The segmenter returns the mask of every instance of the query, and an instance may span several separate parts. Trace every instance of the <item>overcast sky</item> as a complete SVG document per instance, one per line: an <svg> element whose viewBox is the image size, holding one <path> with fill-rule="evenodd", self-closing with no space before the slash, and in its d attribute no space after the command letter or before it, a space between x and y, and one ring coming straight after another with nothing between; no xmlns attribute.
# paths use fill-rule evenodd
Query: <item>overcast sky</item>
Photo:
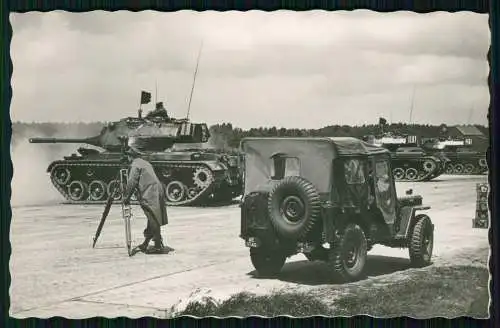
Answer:
<svg viewBox="0 0 500 328"><path fill-rule="evenodd" d="M408 12L382 13L359 10L354 12L294 11L264 12L202 12L181 11L176 13L142 12L105 12L73 13L61 12L10 14L13 33L11 52L13 64L11 116L13 121L109 121L137 114L140 90L152 91L152 103L143 108L148 109L154 105L155 78L158 82L158 101L164 101L171 114L176 117L185 117L198 51L203 40L203 46L197 80L191 106L191 120L209 123L230 122L235 126L246 128L263 126L319 128L327 125L377 123L380 115L393 122L408 122L414 89L413 122L433 124L487 124L487 108L489 103L487 50L490 44L490 34L487 15L468 12L419 14Z"/></svg>

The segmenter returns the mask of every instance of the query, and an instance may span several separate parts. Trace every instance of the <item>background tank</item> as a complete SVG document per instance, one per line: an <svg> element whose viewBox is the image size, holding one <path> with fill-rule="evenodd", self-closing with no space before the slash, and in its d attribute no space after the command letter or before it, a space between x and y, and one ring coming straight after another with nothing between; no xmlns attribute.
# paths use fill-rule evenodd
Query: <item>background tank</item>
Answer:
<svg viewBox="0 0 500 328"><path fill-rule="evenodd" d="M121 164L122 152L122 137L132 139L137 149L143 153L143 158L151 162L166 189L168 205L199 205L217 201L227 201L240 195L242 190L242 179L239 168L239 156L205 148L210 136L207 125L203 123L192 124L186 119L180 120L168 117L165 112L156 110L143 117L129 117L110 123L102 129L99 135L83 139L67 138L30 138L29 143L83 143L102 148L102 150L80 147L75 153L53 162L48 166L47 171L54 186L70 203L103 203L111 192L119 183L117 175ZM188 149L175 149L177 144L189 145Z"/></svg>
<svg viewBox="0 0 500 328"><path fill-rule="evenodd" d="M449 159L445 169L445 174L458 175L463 175L486 174L488 171L486 156L485 152L474 151L471 139L464 139L442 138L444 137L430 139L422 143L422 146L427 153L436 155L438 154L444 156Z"/></svg>
<svg viewBox="0 0 500 328"><path fill-rule="evenodd" d="M448 161L444 156L436 155L428 155L422 148L418 147L418 141L416 136L404 136L388 133L384 133L378 136L364 136L364 140L375 145L388 149L391 153L393 172L395 180L400 181L411 181L415 182L422 181L428 181L437 177L444 173Z"/></svg>

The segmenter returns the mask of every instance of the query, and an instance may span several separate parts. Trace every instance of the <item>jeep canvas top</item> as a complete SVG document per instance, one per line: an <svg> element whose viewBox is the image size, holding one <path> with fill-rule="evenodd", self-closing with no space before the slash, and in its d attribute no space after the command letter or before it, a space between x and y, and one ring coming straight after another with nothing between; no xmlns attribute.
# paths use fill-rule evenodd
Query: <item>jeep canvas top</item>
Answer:
<svg viewBox="0 0 500 328"><path fill-rule="evenodd" d="M241 149L245 155L245 183L244 194L261 190L269 190L273 185L272 181L278 181L273 177L281 177L275 175L275 170L280 167L280 163L284 162L281 167L284 176L288 176L306 174L309 181L314 184L320 193L330 192L331 166L334 159L338 157L346 157L363 155L382 154L390 155L389 151L384 148L375 146L358 139L349 137L299 138L281 138L277 137L263 138L244 138L241 142Z"/></svg>

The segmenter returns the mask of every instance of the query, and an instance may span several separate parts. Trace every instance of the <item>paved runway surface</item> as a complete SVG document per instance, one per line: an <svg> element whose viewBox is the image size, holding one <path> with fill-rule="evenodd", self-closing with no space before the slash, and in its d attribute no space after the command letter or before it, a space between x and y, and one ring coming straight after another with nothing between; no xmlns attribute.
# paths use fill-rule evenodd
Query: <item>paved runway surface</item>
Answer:
<svg viewBox="0 0 500 328"><path fill-rule="evenodd" d="M163 229L163 236L176 251L166 255L147 255L140 253L129 259L125 248L124 231L119 205L113 207L95 249L92 248L92 239L104 206L48 205L17 207L13 209L11 232L12 253L10 262L11 282L11 316L19 318L60 316L72 318L128 316L132 318L146 316L164 317L166 310L184 300L192 298L198 292L224 297L243 290L261 293L280 288L311 288L322 284L326 270L322 262L307 262L302 254L288 259L281 275L275 279L257 279L252 276L253 268L243 241L239 237L239 205L214 208L168 208L170 224ZM487 182L487 176L441 176L435 181L424 183L397 183L398 193L402 197L406 189L413 188L415 194L422 195L425 203L433 207L429 213L435 225L434 265L468 260L460 253L479 247L488 247L487 229L472 229L476 198L476 182ZM368 278L408 270L408 251L377 246L369 253ZM147 223L139 207L133 206L133 237L136 244L142 242L142 231Z"/></svg>

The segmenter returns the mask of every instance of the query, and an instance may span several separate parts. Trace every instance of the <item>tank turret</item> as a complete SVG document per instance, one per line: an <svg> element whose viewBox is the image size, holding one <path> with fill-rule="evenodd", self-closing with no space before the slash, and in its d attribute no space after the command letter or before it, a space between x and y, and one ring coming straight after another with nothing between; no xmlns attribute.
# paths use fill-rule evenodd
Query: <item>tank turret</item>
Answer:
<svg viewBox="0 0 500 328"><path fill-rule="evenodd" d="M208 142L210 135L207 125L204 123L191 123L187 120L168 119L152 121L146 118L133 118L129 117L118 121L112 122L103 127L99 135L86 138L30 138L29 143L83 143L102 148L108 151L120 151L122 145L121 144L120 138L124 137L133 138L137 141L138 146L142 152L151 152L164 151L170 148L176 143L204 143Z"/></svg>

